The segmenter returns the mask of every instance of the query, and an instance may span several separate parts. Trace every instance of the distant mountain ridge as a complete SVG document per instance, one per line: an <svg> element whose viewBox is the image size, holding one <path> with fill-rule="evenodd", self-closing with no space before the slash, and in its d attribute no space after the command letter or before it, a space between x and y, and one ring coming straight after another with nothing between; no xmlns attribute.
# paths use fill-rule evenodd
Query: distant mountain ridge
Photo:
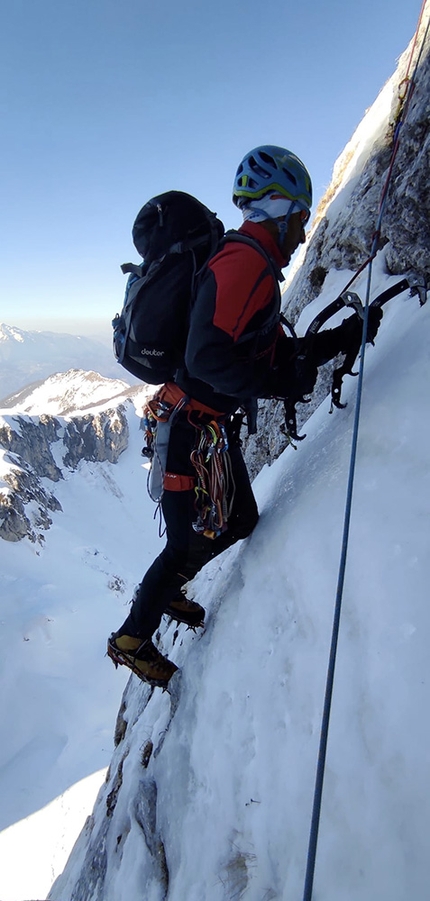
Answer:
<svg viewBox="0 0 430 901"><path fill-rule="evenodd" d="M130 386L126 381L104 377L97 372L90 370L71 369L65 372L56 373L45 379L29 385L0 402L0 409L32 416L47 414L65 416L109 403L130 397L146 388L142 385Z"/></svg>
<svg viewBox="0 0 430 901"><path fill-rule="evenodd" d="M44 480L49 480L54 485L65 478L65 473L76 470L81 461L115 463L129 444L129 415L133 420L137 405L141 409L146 397L153 389L144 385L131 387L121 380L107 379L92 371L72 370L49 377L32 389L27 388L15 395L15 402L0 410L0 537L13 543L25 537L40 544L44 541L44 533L52 524L52 513L61 510L61 504Z"/></svg>
<svg viewBox="0 0 430 901"><path fill-rule="evenodd" d="M55 374L73 369L95 371L108 378L122 378L129 384L137 383L126 372L118 367L113 355L103 343L87 337L47 331L25 330L2 323L0 327L0 404L10 399L11 395L28 386Z"/></svg>

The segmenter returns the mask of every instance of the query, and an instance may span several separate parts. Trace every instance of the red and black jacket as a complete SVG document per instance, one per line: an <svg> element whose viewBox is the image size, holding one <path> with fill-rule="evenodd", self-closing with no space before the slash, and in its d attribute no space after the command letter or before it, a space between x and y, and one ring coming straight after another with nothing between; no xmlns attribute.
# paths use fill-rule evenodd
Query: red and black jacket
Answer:
<svg viewBox="0 0 430 901"><path fill-rule="evenodd" d="M191 313L185 356L185 368L179 370L175 381L187 395L220 412L232 412L240 406L249 407L256 398L289 396L289 377L294 378L293 356L297 348L292 338L287 337L279 323L280 295L274 272L282 279L280 269L284 264L279 248L269 232L260 224L247 222L240 228L238 233L256 240L265 252L265 256L255 248L245 243L226 240L221 249L209 262L200 281ZM317 373L317 367L337 355L343 348L343 329L341 325L337 329L327 330L317 335L313 348L313 359L306 393L311 393ZM268 264L267 255L274 265Z"/></svg>
<svg viewBox="0 0 430 901"><path fill-rule="evenodd" d="M179 371L176 381L186 393L217 410L229 412L253 398L267 396L269 376L273 362L276 342L283 334L279 327L280 295L274 279L273 268L278 271L283 262L279 249L268 231L258 224L245 223L238 232L257 241L276 266L270 267L264 256L256 249L246 244L227 240L221 250L211 259L199 284L191 314L185 357L185 369Z"/></svg>

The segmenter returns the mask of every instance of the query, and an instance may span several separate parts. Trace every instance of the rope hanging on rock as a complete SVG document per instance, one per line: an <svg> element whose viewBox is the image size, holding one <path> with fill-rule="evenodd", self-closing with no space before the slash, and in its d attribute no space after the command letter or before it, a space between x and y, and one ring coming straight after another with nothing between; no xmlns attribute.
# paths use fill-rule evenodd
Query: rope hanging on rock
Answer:
<svg viewBox="0 0 430 901"><path fill-rule="evenodd" d="M317 765L306 868L303 901L312 901L313 886L326 757L339 631L349 534L360 415L364 369L365 352L373 260L378 250L380 235L380 230L399 142L401 126L405 120L414 88L417 70L429 29L430 23L429 19L412 77L409 81L404 100L398 113L398 119L395 129L393 148L389 167L381 195L377 223L373 238L370 256L355 274L344 290L346 290L363 270L369 266L364 313L359 373L346 501L340 561L327 675ZM420 15L407 71L411 68L412 59L415 49L418 32L426 3L424 0Z"/></svg>

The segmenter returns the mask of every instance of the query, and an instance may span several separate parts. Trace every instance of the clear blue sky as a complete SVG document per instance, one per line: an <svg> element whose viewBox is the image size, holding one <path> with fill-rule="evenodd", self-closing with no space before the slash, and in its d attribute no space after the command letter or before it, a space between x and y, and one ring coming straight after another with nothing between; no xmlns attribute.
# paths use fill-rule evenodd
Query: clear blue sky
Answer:
<svg viewBox="0 0 430 901"><path fill-rule="evenodd" d="M151 195L170 189L188 190L218 212L228 228L238 226L240 219L230 200L233 175L243 154L260 143L276 143L289 147L305 161L313 177L316 202L328 185L334 161L388 77L415 30L422 0L260 0L155 0L12 0L3 7L0 39L1 157L2 193L0 235L0 320L14 326L47 328L49 319L99 318L108 323L122 303L124 279L119 270L120 262L138 258L130 240L131 227L137 211Z"/></svg>

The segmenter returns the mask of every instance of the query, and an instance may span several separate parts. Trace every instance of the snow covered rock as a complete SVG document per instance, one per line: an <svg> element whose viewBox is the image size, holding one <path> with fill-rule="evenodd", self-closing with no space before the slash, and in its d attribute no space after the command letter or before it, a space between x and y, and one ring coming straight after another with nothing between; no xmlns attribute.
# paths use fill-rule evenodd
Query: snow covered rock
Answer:
<svg viewBox="0 0 430 901"><path fill-rule="evenodd" d="M385 85L334 165L332 181L318 208L309 238L287 277L282 306L287 317L295 326L299 335L304 333L312 318L309 305L321 298L318 311L336 298L332 286L326 279L329 271L344 270L344 286L348 283L353 273L370 256L381 194L387 177L393 148L394 128L399 107L399 92L404 91L404 80L413 42L400 58L397 70ZM380 265L386 274L404 274L414 271L430 280L430 31L426 38L407 117L400 131L401 138L395 160L380 235L381 258ZM261 406L265 434L251 437L245 441L247 462L254 476L265 463L271 463L288 444L279 429L283 421L282 405L276 408L269 402ZM322 368L311 403L297 405L297 421L300 429L328 393L335 361ZM367 273L352 287L364 299ZM414 59L414 63L428 20L424 17ZM327 327L339 324L344 314L327 323ZM306 316L301 315L306 307Z"/></svg>
<svg viewBox="0 0 430 901"><path fill-rule="evenodd" d="M32 541L44 541L43 533L52 523L51 513L61 511L61 504L43 481L57 482L64 478L64 470L75 470L83 461L115 463L128 445L129 431L126 406L131 402L128 398L143 389L130 388L124 383L101 378L97 373L74 372L49 379L31 394L26 391L21 403L31 409L73 410L73 415L57 416L47 413L32 416L19 413L20 403L12 413L5 409L0 419L0 450L2 454L0 494L0 537L10 541L18 541L27 536ZM89 397L94 397L92 410L77 412L79 406L89 407ZM61 383L65 390L61 393Z"/></svg>

